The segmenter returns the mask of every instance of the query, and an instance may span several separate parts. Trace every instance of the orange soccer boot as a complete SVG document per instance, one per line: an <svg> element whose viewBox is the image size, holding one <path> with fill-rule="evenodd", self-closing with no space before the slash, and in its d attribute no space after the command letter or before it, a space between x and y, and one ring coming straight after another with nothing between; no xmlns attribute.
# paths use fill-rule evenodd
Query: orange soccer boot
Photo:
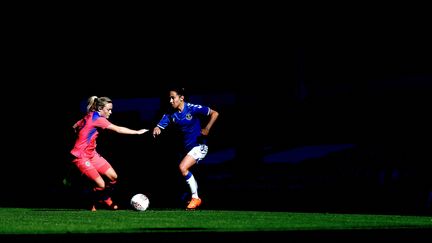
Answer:
<svg viewBox="0 0 432 243"><path fill-rule="evenodd" d="M187 207L186 210L194 210L196 209L201 205L202 201L200 198L192 198Z"/></svg>
<svg viewBox="0 0 432 243"><path fill-rule="evenodd" d="M118 210L118 205L117 205L113 202L111 198L109 198L107 199L102 201L102 205L103 203L107 208L108 206L108 209L114 210Z"/></svg>
<svg viewBox="0 0 432 243"><path fill-rule="evenodd" d="M111 210L117 210L119 209L118 205L117 205L113 202L111 198L109 198L105 200L100 200L95 204L92 206L91 211L95 212L96 211L97 211L96 207L97 207L96 205L98 205L103 208Z"/></svg>

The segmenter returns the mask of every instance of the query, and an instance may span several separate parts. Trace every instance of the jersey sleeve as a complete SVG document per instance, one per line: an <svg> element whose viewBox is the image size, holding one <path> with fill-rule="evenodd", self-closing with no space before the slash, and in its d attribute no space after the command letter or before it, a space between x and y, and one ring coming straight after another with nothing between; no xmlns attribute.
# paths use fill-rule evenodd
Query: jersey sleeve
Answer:
<svg viewBox="0 0 432 243"><path fill-rule="evenodd" d="M159 128L164 129L169 125L170 121L169 116L168 114L164 114L163 116L157 125Z"/></svg>
<svg viewBox="0 0 432 243"><path fill-rule="evenodd" d="M109 125L113 124L104 117L99 117L94 124L94 126L104 129L106 129Z"/></svg>
<svg viewBox="0 0 432 243"><path fill-rule="evenodd" d="M201 115L206 116L208 116L210 113L210 108L206 106L199 105L193 104L189 104L190 108L190 109L192 112L192 113Z"/></svg>
<svg viewBox="0 0 432 243"><path fill-rule="evenodd" d="M85 122L85 120L83 119L81 119L77 121L73 126L74 129L79 130L84 126Z"/></svg>

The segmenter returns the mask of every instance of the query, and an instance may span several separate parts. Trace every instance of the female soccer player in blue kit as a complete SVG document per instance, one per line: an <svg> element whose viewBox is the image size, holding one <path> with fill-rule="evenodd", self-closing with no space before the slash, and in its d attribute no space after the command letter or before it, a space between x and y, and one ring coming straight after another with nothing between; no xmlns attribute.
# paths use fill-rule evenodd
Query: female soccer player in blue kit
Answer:
<svg viewBox="0 0 432 243"><path fill-rule="evenodd" d="M155 137L159 135L161 131L171 124L180 130L183 135L184 151L184 156L179 165L180 172L181 172L190 188L192 198L186 208L188 210L193 210L199 207L202 202L198 195L198 185L193 175L189 169L196 164L206 156L208 149L205 138L208 134L213 125L219 116L218 112L208 107L189 103L184 101L184 88L172 88L169 93L170 103L173 109L163 115L163 116L157 125L153 130L153 136ZM209 116L208 122L202 129L199 116Z"/></svg>

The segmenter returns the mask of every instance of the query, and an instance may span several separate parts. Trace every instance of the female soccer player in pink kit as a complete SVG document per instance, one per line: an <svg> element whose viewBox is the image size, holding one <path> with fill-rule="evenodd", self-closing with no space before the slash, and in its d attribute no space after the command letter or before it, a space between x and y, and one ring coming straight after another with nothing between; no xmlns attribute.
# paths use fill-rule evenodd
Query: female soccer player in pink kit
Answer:
<svg viewBox="0 0 432 243"><path fill-rule="evenodd" d="M112 112L113 107L112 100L107 97L101 97L93 96L88 99L87 114L80 120L76 122L73 126L78 135L71 153L74 157L73 162L81 172L94 182L94 185L92 198L93 202L91 210L96 212L96 204L98 203L112 210L117 210L118 206L111 199L110 191L117 181L117 174L108 161L99 154L96 150L96 140L100 130L107 129L122 134L143 134L150 130L146 129L134 130L124 127L115 125L108 121L108 119ZM103 177L108 178L108 186L106 183Z"/></svg>

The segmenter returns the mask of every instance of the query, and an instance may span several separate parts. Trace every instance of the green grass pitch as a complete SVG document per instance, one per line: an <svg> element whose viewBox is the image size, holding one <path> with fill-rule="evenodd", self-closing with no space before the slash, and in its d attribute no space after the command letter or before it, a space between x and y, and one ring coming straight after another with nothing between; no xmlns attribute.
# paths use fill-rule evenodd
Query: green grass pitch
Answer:
<svg viewBox="0 0 432 243"><path fill-rule="evenodd" d="M117 211L101 210L94 212L87 210L74 209L32 208L0 208L0 238L9 240L18 239L28 239L32 241L39 239L53 238L58 240L64 237L75 237L77 241L82 237L102 237L106 239L114 239L121 236L123 241L136 238L143 239L163 239L171 237L188 236L185 238L202 237L225 237L229 235L231 239L238 237L242 239L262 239L273 236L302 238L307 237L345 237L349 236L355 239L361 239L361 236L380 235L391 236L398 240L402 236L429 236L432 231L432 217L427 216L403 215L344 214L328 213L252 211L207 210L188 211L177 209L150 209L146 211L122 210Z"/></svg>

